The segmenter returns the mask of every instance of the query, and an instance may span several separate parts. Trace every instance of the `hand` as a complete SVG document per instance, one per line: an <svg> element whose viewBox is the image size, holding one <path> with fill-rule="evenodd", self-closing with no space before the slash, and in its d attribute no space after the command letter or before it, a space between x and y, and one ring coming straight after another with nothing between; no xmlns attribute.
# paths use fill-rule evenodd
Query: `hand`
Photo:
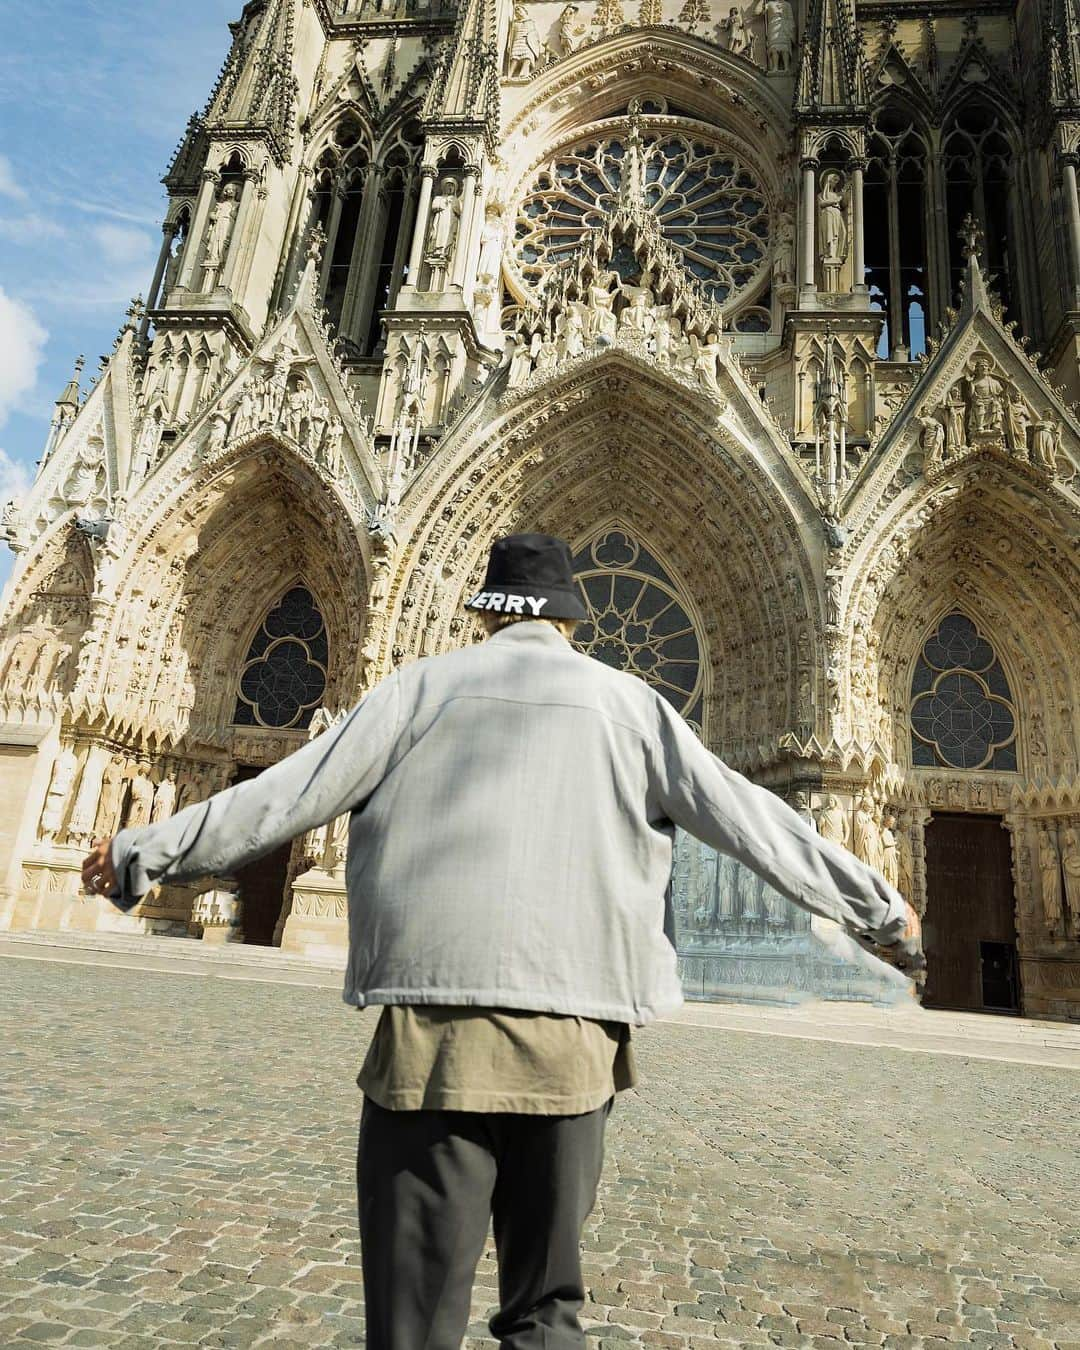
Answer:
<svg viewBox="0 0 1080 1350"><path fill-rule="evenodd" d="M94 852L87 855L82 865L82 879L84 887L89 893L107 896L116 888L117 882L111 858L111 850L112 838L94 841Z"/></svg>

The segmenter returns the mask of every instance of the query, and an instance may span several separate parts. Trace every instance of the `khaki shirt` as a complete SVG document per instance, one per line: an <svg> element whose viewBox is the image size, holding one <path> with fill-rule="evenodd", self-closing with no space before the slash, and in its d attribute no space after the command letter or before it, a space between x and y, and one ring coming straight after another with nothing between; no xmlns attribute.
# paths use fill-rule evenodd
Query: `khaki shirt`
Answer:
<svg viewBox="0 0 1080 1350"><path fill-rule="evenodd" d="M445 1110L534 1114L573 1115L596 1110L617 1092L636 1086L638 1079L628 1024L513 1010L466 1007L385 1005L357 1082L363 1093L388 1110Z"/></svg>

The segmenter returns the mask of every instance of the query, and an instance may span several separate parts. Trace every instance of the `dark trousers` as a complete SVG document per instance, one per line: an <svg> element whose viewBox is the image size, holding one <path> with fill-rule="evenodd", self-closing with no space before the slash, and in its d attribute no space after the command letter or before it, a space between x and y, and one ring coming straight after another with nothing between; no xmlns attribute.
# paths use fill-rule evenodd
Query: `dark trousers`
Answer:
<svg viewBox="0 0 1080 1350"><path fill-rule="evenodd" d="M488 1324L506 1350L578 1350L587 1343L577 1316L585 1297L580 1260L580 1235L594 1202L602 1166L604 1128L613 1103L579 1116L558 1116L432 1111L388 1111L365 1099L360 1126L357 1175L368 1350L459 1350L468 1324L473 1279L492 1217L498 1264L500 1310Z"/></svg>

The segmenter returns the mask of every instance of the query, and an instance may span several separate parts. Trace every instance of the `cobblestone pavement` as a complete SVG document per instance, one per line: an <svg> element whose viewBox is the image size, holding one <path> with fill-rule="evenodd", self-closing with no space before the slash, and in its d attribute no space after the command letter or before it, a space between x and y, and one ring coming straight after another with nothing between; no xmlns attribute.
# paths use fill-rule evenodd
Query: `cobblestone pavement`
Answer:
<svg viewBox="0 0 1080 1350"><path fill-rule="evenodd" d="M585 1236L590 1347L612 1350L630 1343L691 1349L721 1345L939 1347L945 1342L1036 1350L1080 1350L1080 1073L1066 1069L768 1036L694 1025L659 1025L637 1033L642 1087L620 1098L611 1119L600 1199ZM377 1015L351 1013L332 990L0 958L0 1346L362 1346L362 1297L352 1175L360 1098L352 1080ZM489 1248L478 1270L468 1347L495 1346L484 1334L495 1297L495 1266Z"/></svg>

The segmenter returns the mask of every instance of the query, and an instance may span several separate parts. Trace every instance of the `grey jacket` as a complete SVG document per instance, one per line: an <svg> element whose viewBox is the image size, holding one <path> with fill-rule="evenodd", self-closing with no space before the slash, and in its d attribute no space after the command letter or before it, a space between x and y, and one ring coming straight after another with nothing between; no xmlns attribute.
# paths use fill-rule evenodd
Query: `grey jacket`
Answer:
<svg viewBox="0 0 1080 1350"><path fill-rule="evenodd" d="M344 997L349 1004L448 1004L531 1009L644 1024L681 1004L669 886L675 825L744 863L793 902L886 944L902 936L907 912L899 893L842 847L822 839L774 794L747 781L707 751L671 705L642 681L581 655L548 623L512 624L481 645L407 665L389 676L340 723L270 769L160 823L118 833L112 848L120 908L131 908L153 883L227 874L294 837L350 811L347 869L350 942Z"/></svg>

